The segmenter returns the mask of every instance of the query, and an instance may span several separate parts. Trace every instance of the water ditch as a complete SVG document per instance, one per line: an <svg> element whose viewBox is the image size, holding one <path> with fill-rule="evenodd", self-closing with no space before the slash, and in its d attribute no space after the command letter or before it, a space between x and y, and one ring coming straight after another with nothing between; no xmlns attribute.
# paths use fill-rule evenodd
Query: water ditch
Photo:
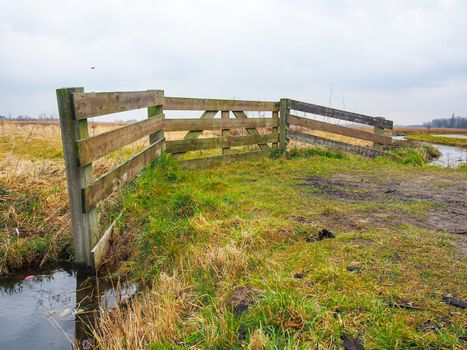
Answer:
<svg viewBox="0 0 467 350"><path fill-rule="evenodd" d="M113 308L120 301L130 298L137 290L137 285L124 282L119 283L113 282L108 279L96 279L77 272L72 265L68 264L52 265L38 269L30 269L22 270L13 275L0 278L0 349L72 349L78 344L79 348L88 349L93 348L93 339L88 327L99 314L100 307L106 307Z"/></svg>
<svg viewBox="0 0 467 350"><path fill-rule="evenodd" d="M435 147L441 152L441 156L431 161L430 164L431 164L443 167L456 167L467 163L467 149L465 149L458 147L436 144L431 144ZM440 136L452 138L467 138L467 135L460 135L449 134L445 135L433 135L436 136ZM401 141L408 140L403 136L394 136L393 139Z"/></svg>

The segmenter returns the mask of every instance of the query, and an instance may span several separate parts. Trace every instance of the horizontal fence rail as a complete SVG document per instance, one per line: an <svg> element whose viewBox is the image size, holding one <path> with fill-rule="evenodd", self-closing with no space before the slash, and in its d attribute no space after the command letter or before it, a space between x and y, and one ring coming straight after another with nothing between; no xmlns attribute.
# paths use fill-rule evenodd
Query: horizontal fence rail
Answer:
<svg viewBox="0 0 467 350"><path fill-rule="evenodd" d="M193 139L181 140L167 141L167 151L171 153L179 153L198 150L221 148L252 145L259 144L265 144L275 142L277 141L277 133L267 135L259 135L237 136L224 136L213 138Z"/></svg>
<svg viewBox="0 0 467 350"><path fill-rule="evenodd" d="M82 166L89 164L93 161L98 159L114 151L139 140L145 136L154 133L163 129L164 115L160 115L155 117L131 124L102 134L77 141L78 153L80 164Z"/></svg>
<svg viewBox="0 0 467 350"><path fill-rule="evenodd" d="M69 201L71 210L73 235L76 261L94 270L99 267L110 246L110 238L119 218L123 217L122 213L102 232L99 226L97 211L98 205L123 185L136 177L145 166L158 159L164 151L180 156L187 152L214 149L219 149L222 155L183 161L186 167L191 168L197 164L209 165L236 161L240 159L251 159L269 154L271 150L279 148L285 151L289 139L330 147L371 157L383 155L382 146L391 144L392 138L384 134L394 126L391 120L344 111L289 99L282 99L278 102L174 97L166 97L163 90L123 92L85 92L83 88L57 89L57 98L66 168ZM147 107L147 119L140 121L94 136L89 135L87 118L133 110ZM125 147L125 151L136 152L126 161L97 178L93 178L93 162ZM291 114L292 110L368 125L374 128L373 132L345 125L338 125ZM362 147L328 139L326 133L336 134L373 143L373 148ZM165 111L202 111L200 118L179 119L165 118ZM146 137L148 145L142 150L137 152L134 143ZM268 117L250 117L246 112L268 112ZM325 133L323 137L302 132L302 128L307 130ZM179 139L169 141L164 138L166 132ZM246 147L241 153L231 148Z"/></svg>
<svg viewBox="0 0 467 350"><path fill-rule="evenodd" d="M159 90L152 90L150 91L126 92L111 92L89 93L73 93L73 102L75 110L75 116L77 120L114 113L121 112L163 104L163 91Z"/></svg>
<svg viewBox="0 0 467 350"><path fill-rule="evenodd" d="M208 130L227 129L250 128L269 128L278 127L278 121L271 118L251 118L247 119L165 119L164 124L165 131L169 132L172 131L181 131Z"/></svg>
<svg viewBox="0 0 467 350"><path fill-rule="evenodd" d="M143 168L147 164L158 158L163 150L165 149L165 144L163 140L160 140L146 148L126 162L111 171L100 177L90 185L83 188L84 196L83 207L83 211L87 212L96 206L98 202L104 199L118 188L123 183L132 180Z"/></svg>
<svg viewBox="0 0 467 350"><path fill-rule="evenodd" d="M223 110L228 111L279 111L279 106L277 102L250 101L236 100L210 99L189 98L175 97L165 97L164 104L164 109L169 110L214 110L219 111Z"/></svg>
<svg viewBox="0 0 467 350"><path fill-rule="evenodd" d="M287 108L290 109L323 116L357 123L369 125L381 128L393 129L393 123L392 121L377 117L373 117L361 114L345 111L327 107L312 104L289 99L287 99Z"/></svg>
<svg viewBox="0 0 467 350"><path fill-rule="evenodd" d="M290 114L287 119L288 123L293 125L305 127L311 129L318 131L322 131L359 139L375 142L382 144L388 145L392 143L392 138L387 136L381 135L366 131L357 129L319 121L296 116Z"/></svg>

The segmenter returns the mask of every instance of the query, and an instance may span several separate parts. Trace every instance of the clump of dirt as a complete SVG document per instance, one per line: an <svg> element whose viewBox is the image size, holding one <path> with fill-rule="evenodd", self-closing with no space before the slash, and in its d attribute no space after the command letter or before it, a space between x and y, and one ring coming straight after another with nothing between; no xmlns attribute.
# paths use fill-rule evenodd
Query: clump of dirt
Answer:
<svg viewBox="0 0 467 350"><path fill-rule="evenodd" d="M317 237L314 237L310 236L306 238L306 242L313 242L320 241L324 239L331 239L335 238L335 235L330 231L326 229L321 229L323 230L320 230Z"/></svg>
<svg viewBox="0 0 467 350"><path fill-rule="evenodd" d="M346 216L329 214L325 220L330 223L337 224L345 224L355 229L364 228L366 223L376 226L389 227L393 225L407 224L426 229L431 229L453 233L462 234L467 233L467 209L465 205L467 201L467 179L449 179L436 177L432 175L418 174L413 176L395 177L385 179L375 175L341 175L330 178L325 178L318 176L309 176L304 179L300 186L308 186L314 189L314 193L335 199L354 201L366 201L370 200L381 202L423 200L433 202L436 209L430 209L423 213L414 213L387 211L369 211L361 212L351 216Z"/></svg>
<svg viewBox="0 0 467 350"><path fill-rule="evenodd" d="M256 300L260 293L258 290L251 288L243 286L239 286L233 289L231 296L227 300L227 305L231 307L233 311L235 316L239 316L247 310L249 306L254 304Z"/></svg>

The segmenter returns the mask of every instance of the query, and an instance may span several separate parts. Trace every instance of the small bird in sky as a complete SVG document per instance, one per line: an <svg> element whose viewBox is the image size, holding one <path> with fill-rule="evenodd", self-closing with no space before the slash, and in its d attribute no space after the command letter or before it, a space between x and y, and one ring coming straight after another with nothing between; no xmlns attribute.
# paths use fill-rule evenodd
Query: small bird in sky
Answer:
<svg viewBox="0 0 467 350"><path fill-rule="evenodd" d="M94 70L96 68L93 66L89 69Z"/></svg>

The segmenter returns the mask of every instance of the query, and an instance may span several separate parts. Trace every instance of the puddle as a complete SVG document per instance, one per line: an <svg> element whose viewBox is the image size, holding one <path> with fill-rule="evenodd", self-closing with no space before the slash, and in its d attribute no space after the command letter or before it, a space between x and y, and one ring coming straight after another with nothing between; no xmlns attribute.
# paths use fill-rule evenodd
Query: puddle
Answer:
<svg viewBox="0 0 467 350"><path fill-rule="evenodd" d="M99 305L106 305L112 309L121 298L130 297L137 291L137 286L122 284L121 292L117 293L110 282L93 278L83 277L76 272L71 265L66 266L50 266L46 268L23 270L12 276L0 277L0 349L73 349L75 344L79 344L81 348L92 348L92 339L88 331L88 324L93 320Z"/></svg>

